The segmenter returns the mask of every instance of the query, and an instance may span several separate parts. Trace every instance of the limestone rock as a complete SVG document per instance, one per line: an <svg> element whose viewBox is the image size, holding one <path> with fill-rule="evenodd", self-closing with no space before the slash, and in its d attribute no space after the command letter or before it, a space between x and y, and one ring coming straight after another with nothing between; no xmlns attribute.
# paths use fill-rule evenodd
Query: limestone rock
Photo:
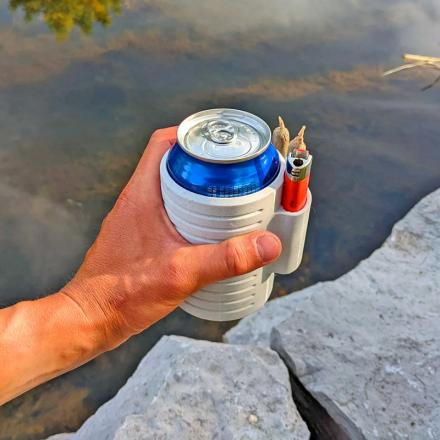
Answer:
<svg viewBox="0 0 440 440"><path fill-rule="evenodd" d="M68 433L59 433L61 434L56 434L49 437L45 440L72 440L74 434Z"/></svg>
<svg viewBox="0 0 440 440"><path fill-rule="evenodd" d="M303 296L307 289L303 290L305 291L295 294L282 297L268 302L263 308L259 309L256 313L249 315L241 320L237 325L224 334L223 341L227 343L242 345L244 344L270 347L270 338L271 332L274 327L282 322L291 315L294 307L302 300Z"/></svg>
<svg viewBox="0 0 440 440"><path fill-rule="evenodd" d="M440 189L420 201L405 218L395 225L391 235L381 248L347 274L335 281L318 284L302 291L299 302L294 296L274 301L269 314L276 317L277 311L285 317L287 308L290 316L281 323L277 319L273 319L272 346L280 354L294 375L294 397L304 416L320 439L440 439ZM260 337L259 323L256 319L245 322L229 333L228 340L244 342L243 333L251 343ZM272 326L265 322L266 329Z"/></svg>
<svg viewBox="0 0 440 440"><path fill-rule="evenodd" d="M235 346L172 336L163 338L144 358L133 375L115 397L98 409L69 440L101 439L131 440L166 439L193 440L216 439L223 440L284 439L300 440L309 439L308 429L300 417L293 401L287 368L276 353L267 348Z"/></svg>

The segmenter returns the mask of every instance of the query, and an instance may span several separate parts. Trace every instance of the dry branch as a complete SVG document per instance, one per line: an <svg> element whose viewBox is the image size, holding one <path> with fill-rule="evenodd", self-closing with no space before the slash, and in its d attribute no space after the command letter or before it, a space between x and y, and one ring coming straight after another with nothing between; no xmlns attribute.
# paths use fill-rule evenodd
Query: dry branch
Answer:
<svg viewBox="0 0 440 440"><path fill-rule="evenodd" d="M403 58L407 63L397 67L389 70L383 73L383 76L391 75L401 71L416 68L428 68L436 70L440 70L440 58L413 54L404 54ZM422 88L423 91L429 89L433 86L440 81L440 76L438 76L432 83Z"/></svg>

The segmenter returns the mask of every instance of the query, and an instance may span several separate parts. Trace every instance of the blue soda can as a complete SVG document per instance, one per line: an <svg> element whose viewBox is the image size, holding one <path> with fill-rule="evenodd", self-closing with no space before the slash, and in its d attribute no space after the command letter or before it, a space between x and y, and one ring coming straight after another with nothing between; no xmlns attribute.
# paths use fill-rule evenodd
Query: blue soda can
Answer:
<svg viewBox="0 0 440 440"><path fill-rule="evenodd" d="M171 177L177 184L190 191L202 195L211 197L224 198L236 197L251 194L259 191L272 183L280 169L280 161L278 153L271 141L271 132L269 126L260 118L250 113L239 110L222 108L203 111L194 114L185 119L178 128L177 141L169 153L167 160L167 169Z"/></svg>

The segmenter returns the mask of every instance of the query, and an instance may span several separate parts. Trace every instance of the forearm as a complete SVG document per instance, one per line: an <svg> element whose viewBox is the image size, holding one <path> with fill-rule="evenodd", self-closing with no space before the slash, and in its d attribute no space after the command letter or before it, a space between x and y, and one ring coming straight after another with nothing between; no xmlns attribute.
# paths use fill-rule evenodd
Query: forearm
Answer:
<svg viewBox="0 0 440 440"><path fill-rule="evenodd" d="M0 368L0 405L30 389L48 380L85 363L99 354L111 348L108 344L108 337L105 324L100 321L100 314L96 314L96 319L92 319L84 314L80 307L69 297L62 293L57 293L38 300L21 302L13 306L0 310L0 357L2 364Z"/></svg>

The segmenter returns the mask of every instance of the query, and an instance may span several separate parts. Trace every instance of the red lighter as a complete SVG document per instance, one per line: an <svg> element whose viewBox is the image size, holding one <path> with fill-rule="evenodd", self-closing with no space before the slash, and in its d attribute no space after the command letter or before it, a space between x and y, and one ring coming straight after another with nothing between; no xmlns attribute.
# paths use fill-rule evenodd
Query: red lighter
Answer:
<svg viewBox="0 0 440 440"><path fill-rule="evenodd" d="M290 144L288 153L286 159L286 171L284 176L284 180L282 198L282 206L287 211L296 212L302 209L306 204L312 160L312 156L307 149L304 139L305 126L303 126L297 135Z"/></svg>

